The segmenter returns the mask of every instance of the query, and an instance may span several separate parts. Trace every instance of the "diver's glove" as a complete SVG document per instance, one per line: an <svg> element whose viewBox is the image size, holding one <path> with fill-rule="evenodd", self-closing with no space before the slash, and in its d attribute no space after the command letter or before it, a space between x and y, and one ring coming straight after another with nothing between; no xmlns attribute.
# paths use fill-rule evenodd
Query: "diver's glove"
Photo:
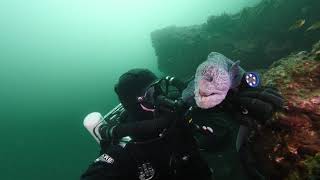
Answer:
<svg viewBox="0 0 320 180"><path fill-rule="evenodd" d="M271 88L265 87L258 87L256 88L243 88L238 91L233 97L233 102L239 106L241 108L242 114L246 114L262 123L271 118L274 112L278 110L282 109L284 99L283 98L276 90Z"/></svg>

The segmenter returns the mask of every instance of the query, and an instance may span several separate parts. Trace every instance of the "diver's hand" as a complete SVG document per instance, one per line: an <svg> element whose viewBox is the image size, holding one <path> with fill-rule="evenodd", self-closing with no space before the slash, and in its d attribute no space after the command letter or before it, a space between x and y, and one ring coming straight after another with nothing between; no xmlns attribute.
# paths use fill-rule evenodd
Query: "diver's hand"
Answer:
<svg viewBox="0 0 320 180"><path fill-rule="evenodd" d="M274 89L266 87L260 87L256 88L248 88L242 89L236 94L234 98L233 98L235 103L241 107L242 111L243 114L247 114L252 117L259 121L264 122L272 117L273 113L278 110L282 109L283 103L283 97Z"/></svg>

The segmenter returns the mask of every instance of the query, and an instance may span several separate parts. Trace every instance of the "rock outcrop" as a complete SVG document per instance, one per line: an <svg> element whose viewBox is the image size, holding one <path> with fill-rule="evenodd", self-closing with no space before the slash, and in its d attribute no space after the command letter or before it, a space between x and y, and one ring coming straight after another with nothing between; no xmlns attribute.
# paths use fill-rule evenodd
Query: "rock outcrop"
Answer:
<svg viewBox="0 0 320 180"><path fill-rule="evenodd" d="M253 143L254 151L262 170L269 175L271 179L320 179L320 40L313 48L311 52L302 51L298 53L292 54L273 63L268 71L265 72L262 77L265 86L272 86L278 89L285 99L285 103L284 110L275 114L272 122L260 130Z"/></svg>
<svg viewBox="0 0 320 180"><path fill-rule="evenodd" d="M183 78L193 75L197 66L202 62L211 51L219 52L234 60L241 60L241 65L248 70L264 68L268 67L272 62L293 52L297 52L303 50L310 50L312 45L320 38L320 28L316 25L320 20L320 12L319 14L320 1L316 0L262 0L262 2L253 7L244 8L241 12L231 15L227 14L223 14L219 16L212 16L208 18L206 23L199 25L184 27L177 27L173 26L158 30L151 33L152 42L158 59L158 66L161 71L167 74L174 75Z"/></svg>
<svg viewBox="0 0 320 180"><path fill-rule="evenodd" d="M219 52L234 60L241 60L241 66L247 70L262 69L262 81L265 86L271 86L277 88L285 99L285 106L283 110L275 114L272 120L256 132L251 144L260 170L269 176L268 179L320 179L320 40L320 15L319 11L320 0L264 0L254 7L246 8L234 15L225 14L209 17L205 24L186 27L169 27L152 32L151 36L154 49L158 58L158 65L160 70L169 75L174 75L181 78L187 78L193 75L198 65L205 60L208 54L213 51Z"/></svg>

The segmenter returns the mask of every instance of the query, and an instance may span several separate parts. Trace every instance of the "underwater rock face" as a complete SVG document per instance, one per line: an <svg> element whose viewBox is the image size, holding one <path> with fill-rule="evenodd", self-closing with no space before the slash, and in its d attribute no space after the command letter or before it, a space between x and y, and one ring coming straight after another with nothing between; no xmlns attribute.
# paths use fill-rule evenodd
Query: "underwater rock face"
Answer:
<svg viewBox="0 0 320 180"><path fill-rule="evenodd" d="M203 60L203 61L207 58L208 54L206 43L207 43L207 32L203 31L202 26L198 26L182 27L171 26L160 30L155 31L151 33L153 47L154 47L156 52L158 64L158 68L162 71L169 75L175 75L179 74L181 77L186 75L190 75L190 72L195 73L196 68L199 64L199 59ZM182 68L185 73L181 72Z"/></svg>
<svg viewBox="0 0 320 180"><path fill-rule="evenodd" d="M261 129L255 139L253 145L255 154L261 167L260 168L273 179L319 179L320 177L320 93L320 40L313 48L310 53L303 51L298 53L292 54L273 63L268 71L263 74L262 81L265 86L272 86L278 89L285 99L285 103L284 110L275 114L271 123Z"/></svg>
<svg viewBox="0 0 320 180"><path fill-rule="evenodd" d="M262 0L262 2L253 7L245 8L237 14L223 14L219 16L210 16L205 24L186 27L169 27L152 32L151 37L153 45L158 61L158 66L160 70L166 74L173 75L182 78L189 77L193 75L197 67L201 62L205 61L208 54L213 51L221 53L235 61L240 60L240 65L246 69L258 69L268 67L272 62L281 58L295 51L310 50L312 45L320 38L320 15L318 7L320 7L320 1L316 0Z"/></svg>

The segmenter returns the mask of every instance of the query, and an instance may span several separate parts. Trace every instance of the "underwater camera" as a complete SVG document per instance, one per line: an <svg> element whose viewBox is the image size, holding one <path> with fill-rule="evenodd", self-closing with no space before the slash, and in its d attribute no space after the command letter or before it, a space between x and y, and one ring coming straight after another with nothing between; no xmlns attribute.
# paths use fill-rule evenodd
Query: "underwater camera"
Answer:
<svg viewBox="0 0 320 180"><path fill-rule="evenodd" d="M152 83L147 87L145 92L143 96L138 97L137 100L142 108L143 109L147 111L157 112L158 111L167 111L171 112L181 110L184 106L184 104L181 98L181 94L182 92L186 87L186 83L183 82L173 77L169 76L167 76L167 77L159 79Z"/></svg>

